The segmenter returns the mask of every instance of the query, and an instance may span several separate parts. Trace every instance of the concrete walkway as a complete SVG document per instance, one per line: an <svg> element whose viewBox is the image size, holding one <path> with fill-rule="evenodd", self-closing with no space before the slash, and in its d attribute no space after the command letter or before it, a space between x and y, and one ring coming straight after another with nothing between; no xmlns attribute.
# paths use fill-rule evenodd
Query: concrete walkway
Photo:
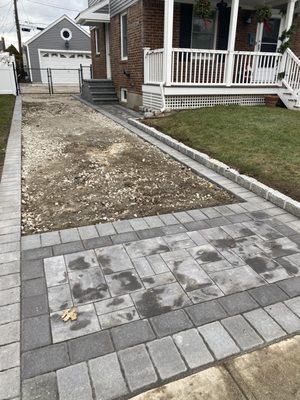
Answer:
<svg viewBox="0 0 300 400"><path fill-rule="evenodd" d="M195 171L235 194L240 200L236 204L95 225L23 237L21 245L21 320L21 374L23 399L114 399L128 397L208 367L216 363L285 338L300 331L300 225L299 219L223 177L139 131L140 135ZM0 315L9 316L0 320L3 342L0 348L0 400L16 398L19 394L17 379L19 360L17 352L19 336L12 337L10 328L20 315L9 311L17 308L19 299L2 292L6 305L0 306ZM132 114L118 106L100 110L127 127L127 120ZM63 309L74 305L78 307L78 321L65 323L60 318ZM19 286L18 275L6 267L7 275L1 288L5 291ZM20 211L20 189L15 196ZM9 253L4 248L2 258L7 259ZM20 141L16 151L20 152Z"/></svg>

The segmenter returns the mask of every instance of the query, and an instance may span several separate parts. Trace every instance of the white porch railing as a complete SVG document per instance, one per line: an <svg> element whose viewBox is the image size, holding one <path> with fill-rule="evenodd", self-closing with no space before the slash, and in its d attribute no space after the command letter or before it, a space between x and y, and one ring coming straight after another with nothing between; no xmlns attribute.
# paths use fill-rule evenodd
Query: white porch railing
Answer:
<svg viewBox="0 0 300 400"><path fill-rule="evenodd" d="M226 70L229 57L229 51L209 50L185 49L174 48L172 51L171 85L180 86L258 86L278 86L278 74L281 64L282 54L276 53L250 52L234 52L232 76L226 80ZM146 84L159 84L163 82L163 49L151 50L145 49L144 65L145 73L144 75Z"/></svg>
<svg viewBox="0 0 300 400"><path fill-rule="evenodd" d="M175 85L219 85L224 83L225 75L225 69L228 52L226 51L222 51L186 49L173 49L172 54L172 66L171 83Z"/></svg>
<svg viewBox="0 0 300 400"><path fill-rule="evenodd" d="M249 52L234 52L234 64L232 85L243 86L271 86L273 85L278 86L278 74L281 64L282 54L278 53Z"/></svg>
<svg viewBox="0 0 300 400"><path fill-rule="evenodd" d="M144 48L144 79L145 83L152 84L158 84L163 82L163 49L159 49L151 50L146 48L145 50Z"/></svg>
<svg viewBox="0 0 300 400"><path fill-rule="evenodd" d="M292 92L300 98L300 61L290 49L288 49L285 54L284 57L285 57L284 64L284 73L283 84Z"/></svg>

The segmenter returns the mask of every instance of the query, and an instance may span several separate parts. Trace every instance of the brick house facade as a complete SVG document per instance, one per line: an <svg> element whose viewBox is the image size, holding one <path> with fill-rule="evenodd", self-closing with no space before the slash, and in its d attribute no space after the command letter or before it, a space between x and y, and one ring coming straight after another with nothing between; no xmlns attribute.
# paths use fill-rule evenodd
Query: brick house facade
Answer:
<svg viewBox="0 0 300 400"><path fill-rule="evenodd" d="M142 103L142 87L144 83L144 48L158 49L163 48L164 36L164 2L160 0L126 0L127 7L122 7L120 12L111 13L109 27L109 38L111 73L111 77L114 83L118 97L121 98L121 89L127 89L127 106L137 109ZM235 46L235 51L255 51L257 28L256 11L243 9L240 6L238 16ZM97 25L100 30L100 51L97 55L95 49L95 30L91 30L93 68L94 78L107 79L107 60L105 39L105 22ZM173 33L173 48L191 48L191 37L186 38L184 46L182 40L182 31L186 16L184 7L192 7L192 4L180 3L174 3ZM121 53L121 13L127 13L127 43L128 56L126 60L122 60ZM300 16L296 14L294 20L296 28L291 47L296 55L300 56ZM217 37L216 49L226 50L227 38L223 42L223 47L219 47L219 33L215 33ZM216 32L220 32L222 28L219 19ZM113 1L120 9L120 3L110 0L111 10ZM192 35L190 28L190 36Z"/></svg>

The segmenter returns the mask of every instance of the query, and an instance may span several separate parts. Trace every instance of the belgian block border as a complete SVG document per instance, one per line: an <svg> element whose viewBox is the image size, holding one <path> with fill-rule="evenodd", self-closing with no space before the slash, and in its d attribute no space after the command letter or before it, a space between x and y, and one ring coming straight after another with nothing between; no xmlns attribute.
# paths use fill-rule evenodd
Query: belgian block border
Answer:
<svg viewBox="0 0 300 400"><path fill-rule="evenodd" d="M163 133L152 127L150 127L144 124L139 120L134 118L129 118L127 122L151 136L199 163L212 170L229 179L243 187L253 192L259 196L271 202L277 206L298 217L300 217L300 202L296 201L280 192L246 175L241 174L236 170L221 162L208 156L207 154L200 152L191 148Z"/></svg>

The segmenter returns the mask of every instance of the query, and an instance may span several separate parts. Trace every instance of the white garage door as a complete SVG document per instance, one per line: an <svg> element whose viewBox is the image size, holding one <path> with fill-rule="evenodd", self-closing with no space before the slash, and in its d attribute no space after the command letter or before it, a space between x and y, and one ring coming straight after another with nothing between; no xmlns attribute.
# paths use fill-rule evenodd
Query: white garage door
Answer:
<svg viewBox="0 0 300 400"><path fill-rule="evenodd" d="M47 73L47 68L51 68L52 78L54 84L78 84L79 79L78 74L78 70L80 67L80 63L83 67L83 78L86 79L90 78L90 74L91 56L90 54L74 52L47 52L45 51L40 53L40 63L42 80L43 84L48 82Z"/></svg>

